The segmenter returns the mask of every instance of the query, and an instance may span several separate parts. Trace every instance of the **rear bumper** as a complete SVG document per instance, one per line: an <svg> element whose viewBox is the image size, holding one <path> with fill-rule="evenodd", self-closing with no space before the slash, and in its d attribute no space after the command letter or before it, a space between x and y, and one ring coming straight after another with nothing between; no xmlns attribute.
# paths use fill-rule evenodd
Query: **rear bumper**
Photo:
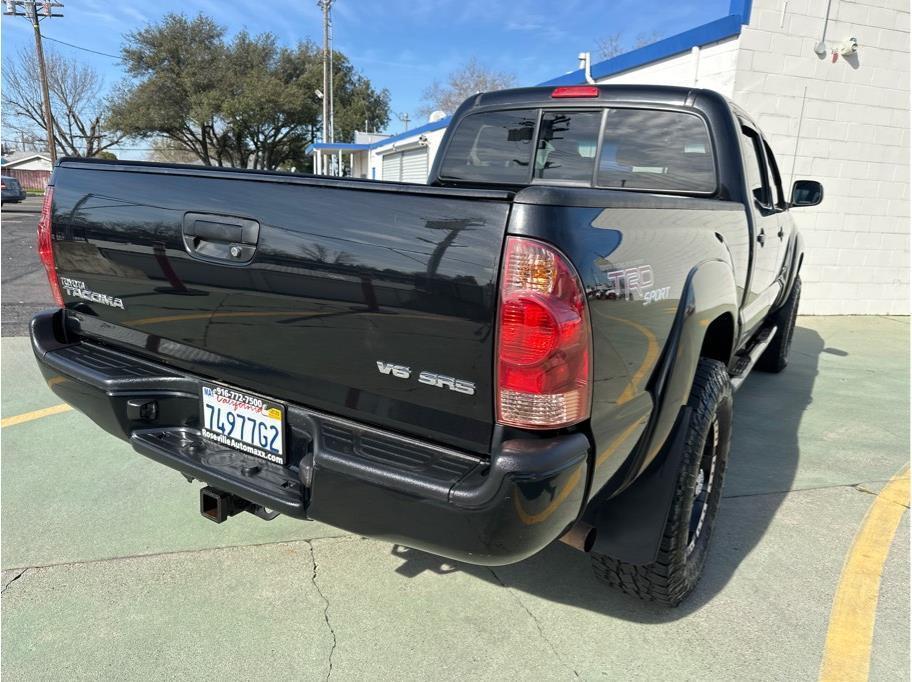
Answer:
<svg viewBox="0 0 912 682"><path fill-rule="evenodd" d="M555 438L508 440L488 459L393 434L286 403L288 465L282 466L201 440L199 433L200 377L84 340L67 343L59 310L37 314L30 327L34 353L50 389L111 434L128 441L140 453L193 478L292 517L317 520L356 533L395 542L470 563L493 565L512 563L532 555L561 535L579 516L585 496L589 443L583 434L571 434Z"/></svg>

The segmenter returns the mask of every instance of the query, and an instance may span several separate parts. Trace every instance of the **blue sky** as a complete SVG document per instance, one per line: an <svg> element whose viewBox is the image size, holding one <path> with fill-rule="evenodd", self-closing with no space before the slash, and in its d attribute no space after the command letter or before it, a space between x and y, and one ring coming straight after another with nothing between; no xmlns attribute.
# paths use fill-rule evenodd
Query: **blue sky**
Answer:
<svg viewBox="0 0 912 682"><path fill-rule="evenodd" d="M665 37L728 14L729 0L611 0L606 2L574 0L549 1L449 0L336 0L333 10L335 43L376 86L390 90L392 101L391 133L404 130L394 114L407 111L413 118L410 127L424 122L415 119L423 90L435 79L442 81L472 55L492 69L515 73L518 85L532 85L577 68L576 54L589 49L597 62L598 40L619 31L630 44L638 34L656 31ZM118 54L125 34L172 11L194 15L199 12L207 13L226 27L230 35L244 28L253 33L271 31L286 45L305 39L321 42L321 13L315 0L280 0L268 3L262 0L185 0L181 2L137 0L65 0L64 17L43 21L43 34L97 51ZM2 17L2 51L4 62L18 49L33 46L31 27L24 18ZM48 41L47 46L96 66L110 87L123 77L117 61ZM142 152L121 155L142 158Z"/></svg>

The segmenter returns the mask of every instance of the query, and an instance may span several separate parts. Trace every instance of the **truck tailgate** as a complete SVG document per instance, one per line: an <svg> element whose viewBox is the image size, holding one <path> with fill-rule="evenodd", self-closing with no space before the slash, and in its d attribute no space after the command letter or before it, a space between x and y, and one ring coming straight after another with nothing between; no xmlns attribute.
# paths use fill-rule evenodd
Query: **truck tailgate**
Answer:
<svg viewBox="0 0 912 682"><path fill-rule="evenodd" d="M447 189L265 173L142 164L63 161L55 171L52 228L56 261L71 325L84 335L242 389L479 452L488 451L493 424L492 379L496 281L511 197L507 192ZM417 380L421 371L461 380L428 384Z"/></svg>

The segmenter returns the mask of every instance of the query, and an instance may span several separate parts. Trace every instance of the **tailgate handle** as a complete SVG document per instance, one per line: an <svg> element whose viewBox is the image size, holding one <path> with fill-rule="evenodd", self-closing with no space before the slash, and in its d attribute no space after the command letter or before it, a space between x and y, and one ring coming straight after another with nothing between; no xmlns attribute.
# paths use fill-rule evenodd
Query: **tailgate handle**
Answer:
<svg viewBox="0 0 912 682"><path fill-rule="evenodd" d="M193 227L196 236L202 239L206 239L215 241L234 242L242 242L243 232L242 227L223 223L203 220L197 220Z"/></svg>
<svg viewBox="0 0 912 682"><path fill-rule="evenodd" d="M204 260L229 262L235 264L248 263L254 256L259 236L259 223L250 219L199 213L187 213L184 217L182 229L185 247L190 255Z"/></svg>

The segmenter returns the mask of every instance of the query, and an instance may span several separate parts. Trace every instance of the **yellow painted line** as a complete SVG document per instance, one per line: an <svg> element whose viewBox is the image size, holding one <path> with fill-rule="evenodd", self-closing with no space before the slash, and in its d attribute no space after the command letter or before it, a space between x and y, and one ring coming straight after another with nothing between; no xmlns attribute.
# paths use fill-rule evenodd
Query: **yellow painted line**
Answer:
<svg viewBox="0 0 912 682"><path fill-rule="evenodd" d="M0 428L5 428L45 417L65 412L72 410L72 406L62 403L57 405L5 418L0 421Z"/></svg>
<svg viewBox="0 0 912 682"><path fill-rule="evenodd" d="M576 469L569 479L544 510L538 513L531 514L524 509L517 493L514 497L514 506L518 516L523 523L527 525L533 525L541 522L547 519L556 511L569 495L581 482L584 469L585 463L581 463Z"/></svg>
<svg viewBox="0 0 912 682"><path fill-rule="evenodd" d="M183 321L214 318L264 317L275 316L296 316L303 317L321 314L316 312L286 311L259 311L249 312L232 311L228 312L215 312L197 313L152 317L127 321L126 324L141 325L178 321Z"/></svg>
<svg viewBox="0 0 912 682"><path fill-rule="evenodd" d="M645 356L639 367L632 376L628 384L617 400L617 405L622 405L635 397L639 385L653 367L659 356L659 346L655 334L648 328L638 323L625 319L612 316L604 316L609 319L629 325L641 333L647 340L647 348Z"/></svg>
<svg viewBox="0 0 912 682"><path fill-rule="evenodd" d="M290 317L305 317L326 315L326 312L316 311L305 312L301 311L257 311L251 312L230 311L226 312L192 313L152 317L128 320L124 324L137 326L182 321L200 320L205 319L255 317L289 316ZM394 314L371 312L358 313L359 316L370 315L379 315L396 318L432 319L446 321L450 319L432 313L422 314L410 314L398 313Z"/></svg>
<svg viewBox="0 0 912 682"><path fill-rule="evenodd" d="M597 456L595 463L595 467L599 466L605 461L626 441L638 426L642 423L638 420L629 425L626 429L611 441L606 449Z"/></svg>
<svg viewBox="0 0 912 682"><path fill-rule="evenodd" d="M892 478L874 500L847 556L833 602L820 674L820 681L854 682L868 679L872 642L881 577L886 560L897 529L910 503L909 469L907 465Z"/></svg>
<svg viewBox="0 0 912 682"><path fill-rule="evenodd" d="M530 513L524 509L518 495L514 497L514 506L520 520L527 525L534 525L547 519L556 511L569 495L582 481L582 476L585 466L581 464L575 471L546 508L537 513ZM608 448L598 456L595 466L597 467L619 447L640 424L639 420L629 426L609 444Z"/></svg>

